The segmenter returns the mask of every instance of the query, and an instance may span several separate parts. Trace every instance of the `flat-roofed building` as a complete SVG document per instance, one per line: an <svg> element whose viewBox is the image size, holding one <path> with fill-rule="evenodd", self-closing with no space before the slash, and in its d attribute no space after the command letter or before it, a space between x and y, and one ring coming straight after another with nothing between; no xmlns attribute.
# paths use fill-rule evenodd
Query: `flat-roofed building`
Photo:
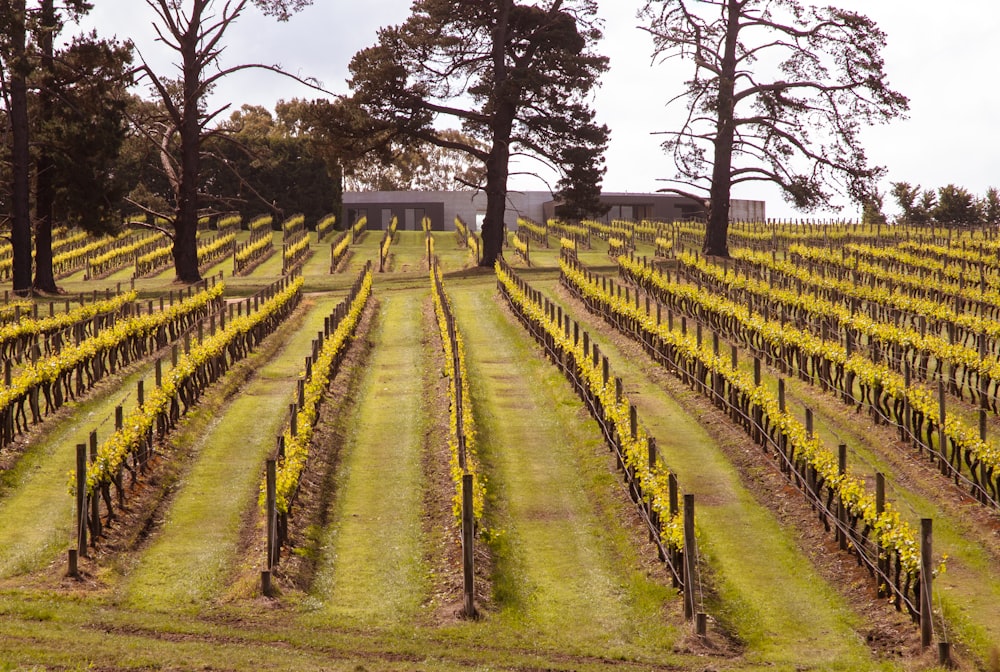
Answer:
<svg viewBox="0 0 1000 672"><path fill-rule="evenodd" d="M423 217L429 217L432 230L454 230L455 216L460 217L472 230L480 230L486 209L486 195L484 191L393 191L345 192L343 196L343 211L341 221L349 224L366 215L369 229L386 229L394 215L397 219L399 230L420 230ZM700 217L700 206L692 200L674 195L655 193L623 193L607 192L602 195L602 201L611 207L603 221L619 219L640 221L644 219L665 221L686 220ZM517 218L521 215L540 223L552 217L556 203L551 193L544 191L509 191L505 219L508 228L516 228ZM765 221L765 203L760 201L733 199L731 205L731 220Z"/></svg>

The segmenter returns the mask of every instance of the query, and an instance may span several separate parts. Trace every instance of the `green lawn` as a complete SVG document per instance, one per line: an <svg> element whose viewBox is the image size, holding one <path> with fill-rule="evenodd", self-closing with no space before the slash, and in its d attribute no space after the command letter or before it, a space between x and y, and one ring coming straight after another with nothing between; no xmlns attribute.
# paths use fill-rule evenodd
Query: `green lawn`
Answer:
<svg viewBox="0 0 1000 672"><path fill-rule="evenodd" d="M173 436L161 501L128 550L88 561L86 581L62 577L65 551L72 542L72 500L66 488L74 449L153 368L139 364L45 424L0 479L0 670L32 669L171 670L608 670L933 670L934 656L913 651L883 660L864 641L864 616L813 567L793 531L753 497L725 451L732 448L703 404L681 386L665 384L646 357L566 300L555 287L558 247L534 250L528 280L568 308L599 343L684 492L695 494L703 588L697 599L709 617L710 639L701 642L683 619L681 599L642 530L599 430L567 383L501 303L489 269L476 269L451 232L435 234L435 245L465 342L487 503L478 557L491 567L482 617L471 621L441 607L440 586L461 568L441 568L441 557L456 555L427 522L451 517L429 509L437 499L428 466L446 422L430 395L441 374L422 232L399 232L385 273L376 273L370 328L354 342L357 368L338 379L344 398L324 415L330 427L317 451L334 451L333 472L310 492L323 506L296 506L291 523L309 545L284 551L309 555L314 572L282 578L276 598L261 597L257 572L263 565L258 495L264 464L285 422L309 343L365 262L377 259L381 232L369 231L339 273L329 273L329 244L317 245L304 267L306 298L286 324L208 394ZM958 573L943 604L970 635L996 626L964 611L963 591L997 565L977 542L963 550L970 537L956 518L942 525L943 538L974 573ZM280 235L277 255L244 278L230 278L231 260L221 263L229 297L247 296L280 273ZM137 282L144 296L170 288L169 276ZM831 411L820 416L824 437L836 434L844 419ZM586 262L611 269L605 246L597 240ZM994 578L983 585L980 605L998 604ZM69 292L89 291L89 282L65 280Z"/></svg>

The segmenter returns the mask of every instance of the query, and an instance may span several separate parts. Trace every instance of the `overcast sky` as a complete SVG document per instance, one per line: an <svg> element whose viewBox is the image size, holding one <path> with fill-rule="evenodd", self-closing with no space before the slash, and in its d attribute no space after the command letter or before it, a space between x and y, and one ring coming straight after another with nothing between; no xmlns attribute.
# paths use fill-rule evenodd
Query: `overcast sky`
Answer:
<svg viewBox="0 0 1000 672"><path fill-rule="evenodd" d="M1000 57L1000 6L992 0L954 0L946 5L904 0L834 0L836 5L866 13L887 33L886 70L891 86L910 98L909 118L869 129L865 135L869 161L890 171L881 188L888 192L890 181L905 181L933 189L951 182L981 196L989 186L1000 186L1000 88L996 74ZM658 179L673 177L673 164L659 147L660 138L652 133L673 127L684 109L680 102L666 108L666 102L679 92L689 69L682 64L660 65L651 63L651 39L636 27L640 0L600 0L600 14L605 22L605 38L600 50L610 58L611 67L594 102L600 119L612 129L604 187L605 191L648 192L664 186ZM378 27L402 22L409 13L410 0L317 0L284 24L251 10L226 34L224 64L255 62L277 64L294 73L319 79L328 90L346 94L347 63L356 51L374 43ZM152 10L141 0L97 0L86 24L105 36L131 37L149 62L161 72L171 66L170 54L154 41ZM240 73L219 84L213 102L251 103L272 109L277 99L315 98L318 94L279 75ZM765 199L770 217L805 217L784 203L775 190L758 186L734 193L734 197ZM534 177L512 178L512 189L546 189L545 184ZM857 217L857 207L844 203L844 210L810 215ZM889 196L885 208L890 215L896 211Z"/></svg>

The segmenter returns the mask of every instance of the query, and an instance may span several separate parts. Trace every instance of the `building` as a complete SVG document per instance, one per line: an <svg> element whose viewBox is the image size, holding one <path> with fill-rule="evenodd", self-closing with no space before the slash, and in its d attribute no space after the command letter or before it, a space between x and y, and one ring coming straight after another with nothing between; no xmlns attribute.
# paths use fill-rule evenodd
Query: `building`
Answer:
<svg viewBox="0 0 1000 672"><path fill-rule="evenodd" d="M454 230L454 220L457 215L473 230L480 230L486 207L486 194L482 191L374 191L370 192L344 192L343 197L343 210L341 222L352 223L362 216L367 216L369 229L386 229L395 215L400 230L420 230L423 217L429 217L432 230ZM612 207L603 221L618 219L675 221L696 218L699 213L699 206L689 199L678 196L658 193L609 193L602 194L602 201ZM513 230L520 215L541 223L553 216L555 202L550 191L515 192L509 191L505 224ZM765 202L733 199L731 216L733 220L765 221Z"/></svg>

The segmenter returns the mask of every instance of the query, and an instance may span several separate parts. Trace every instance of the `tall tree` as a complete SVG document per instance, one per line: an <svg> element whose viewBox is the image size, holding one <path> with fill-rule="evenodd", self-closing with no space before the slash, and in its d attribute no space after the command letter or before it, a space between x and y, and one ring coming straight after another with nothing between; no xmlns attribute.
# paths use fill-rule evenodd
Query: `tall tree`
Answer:
<svg viewBox="0 0 1000 672"><path fill-rule="evenodd" d="M377 44L356 54L351 63L353 102L371 121L366 131L389 141L400 135L417 138L436 145L462 151L484 165L487 203L482 233L484 246L482 265L491 267L502 250L510 158L521 153L562 169L566 146L575 146L595 157L602 155L609 135L606 127L595 124L587 100L600 74L607 70L607 59L592 50L600 37L595 0L547 0L529 4L506 0L415 0L409 20L398 26L380 29ZM463 133L479 141L473 144L445 136L436 124L442 116L459 122Z"/></svg>
<svg viewBox="0 0 1000 672"><path fill-rule="evenodd" d="M907 222L915 222L918 217L914 217L919 206L917 200L920 194L920 185L912 186L907 182L893 182L891 185L891 193L901 211L900 219Z"/></svg>
<svg viewBox="0 0 1000 672"><path fill-rule="evenodd" d="M935 191L931 189L924 189L921 193L919 202L914 210L912 223L921 224L929 224L933 219L934 212L937 207L937 197Z"/></svg>
<svg viewBox="0 0 1000 672"><path fill-rule="evenodd" d="M123 196L123 175L114 171L125 134L124 112L126 89L130 82L131 50L118 42L97 39L96 34L80 35L57 51L53 49L54 38L61 30L66 20L74 20L90 7L81 2L63 3L62 11L56 11L53 0L42 0L37 23L38 66L36 70L37 102L31 125L35 152L35 291L58 292L52 269L52 225L56 218L94 232L103 233L113 225L112 218Z"/></svg>
<svg viewBox="0 0 1000 672"><path fill-rule="evenodd" d="M123 66L129 61L126 48L98 40L94 34L75 38L70 45L58 51L54 49L55 38L67 21L73 21L91 8L87 0L42 0L29 7L25 1L0 0L0 84L10 125L10 160L12 242L14 249L13 285L16 292L24 294L33 288L48 292L58 291L52 274L51 233L55 207L63 214L86 213L74 223L86 223L92 213L104 212L92 206L109 192L104 179L118 146L102 130L121 117L103 105L106 89L117 86L120 91L129 82ZM34 252L35 280L32 284L32 252L31 187L33 176L35 185ZM118 66L102 71L96 66L98 53Z"/></svg>
<svg viewBox="0 0 1000 672"><path fill-rule="evenodd" d="M301 212L311 222L326 214L340 211L341 197L338 174L330 175L323 156L315 152L313 144L299 132L299 127L283 123L263 107L244 105L219 127L226 133L207 138L205 145L204 188L207 204L223 210L268 210L276 219Z"/></svg>
<svg viewBox="0 0 1000 672"><path fill-rule="evenodd" d="M666 131L665 149L673 154L679 186L665 190L702 200L709 195L709 219L704 247L705 254L728 256L727 238L731 187L752 182L776 183L788 201L806 211L829 205L838 191L861 203L871 200L884 169L869 165L859 135L864 125L891 120L908 110L908 98L889 88L883 68L884 33L865 15L833 7L812 7L799 0L647 0L640 14L654 42L654 56L661 58L679 56L694 63L694 73L686 84L687 116L679 131Z"/></svg>
<svg viewBox="0 0 1000 672"><path fill-rule="evenodd" d="M48 147L41 147L36 158L35 216L35 274L33 284L34 290L54 293L58 291L54 276L52 262L52 221L54 199L53 160ZM38 27L39 62L42 80L38 98L38 119L42 124L51 123L55 109L53 92L54 68L54 38L60 27L53 0L41 0Z"/></svg>
<svg viewBox="0 0 1000 672"><path fill-rule="evenodd" d="M346 162L345 184L351 191L420 191L469 190L480 188L484 183L485 176L482 163L474 160L466 153L450 147L437 146L427 142L418 140L404 144L394 143L387 147L387 153L369 152ZM453 130L443 130L440 135L455 142L486 148L474 138Z"/></svg>
<svg viewBox="0 0 1000 672"><path fill-rule="evenodd" d="M989 187L981 203L981 207L985 223L994 225L1000 222L1000 191L994 187Z"/></svg>
<svg viewBox="0 0 1000 672"><path fill-rule="evenodd" d="M201 154L203 140L211 133L210 124L228 105L209 111L205 104L207 94L219 80L235 72L252 68L262 68L289 76L276 66L257 63L223 67L219 62L225 33L251 4L281 20L287 20L292 13L309 4L312 0L229 0L217 11L214 0L145 0L158 17L155 26L159 40L179 54L180 79L176 83L158 74L144 62L143 71L148 77L166 113L166 118L158 128L149 131L149 137L162 148L165 169L171 177L173 192L172 212L166 218L172 223L173 251L177 281L187 283L199 282L196 236L199 213Z"/></svg>
<svg viewBox="0 0 1000 672"><path fill-rule="evenodd" d="M0 84L10 126L10 156L12 183L10 216L11 228L10 238L12 247L12 288L15 294L25 295L30 293L32 278L31 222L30 217L30 139L28 105L28 79L31 69L31 61L27 49L28 16L25 0L0 0Z"/></svg>
<svg viewBox="0 0 1000 672"><path fill-rule="evenodd" d="M862 223L867 224L885 224L887 219L883 211L884 199L884 195L880 192L874 192L871 197L862 203Z"/></svg>
<svg viewBox="0 0 1000 672"><path fill-rule="evenodd" d="M561 219L578 221L587 218L601 218L610 210L610 205L601 202L601 185L605 171L604 156L594 156L586 147L568 146L563 149L563 163L566 167L564 174L558 183L555 195L557 203L554 209L554 214Z"/></svg>
<svg viewBox="0 0 1000 672"><path fill-rule="evenodd" d="M937 203L932 213L935 220L942 224L973 225L979 224L982 219L982 214L976 199L968 190L950 183L949 185L939 187Z"/></svg>

